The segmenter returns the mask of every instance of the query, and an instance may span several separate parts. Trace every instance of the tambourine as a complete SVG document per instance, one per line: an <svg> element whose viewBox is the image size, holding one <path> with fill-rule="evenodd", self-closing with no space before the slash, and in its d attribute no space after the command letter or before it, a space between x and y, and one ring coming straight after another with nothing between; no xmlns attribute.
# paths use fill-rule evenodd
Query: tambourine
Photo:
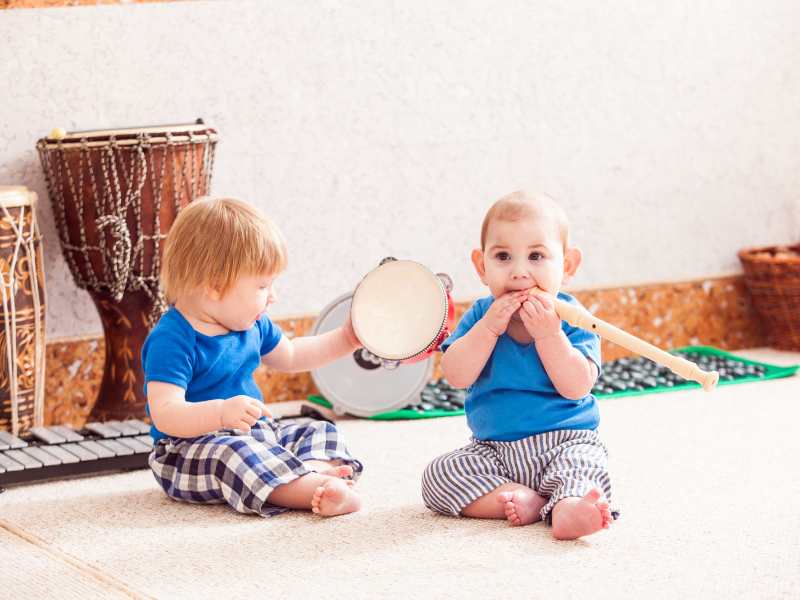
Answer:
<svg viewBox="0 0 800 600"><path fill-rule="evenodd" d="M364 277L353 293L341 296L325 307L312 328L312 335L317 335L344 325L349 314L355 332L364 347L343 358L311 371L313 381L338 414L346 413L366 417L398 409L418 402L420 393L430 380L433 370L432 356L450 332L455 317L451 296L452 282L448 275L433 273L421 264L411 261L388 258Z"/></svg>
<svg viewBox="0 0 800 600"><path fill-rule="evenodd" d="M433 360L423 360L394 369L386 369L367 351L361 348L353 353L317 369L311 371L312 378L320 392L332 405L334 411L338 414L348 413L356 416L367 417L401 408L419 401L420 394L431 377L433 370ZM344 326L351 309L352 293L341 296L324 308L311 330L313 336Z"/></svg>
<svg viewBox="0 0 800 600"><path fill-rule="evenodd" d="M354 331L372 360L380 362L385 368L395 368L401 364L412 363L427 358L440 347L445 338L449 335L454 323L454 305L450 294L453 287L451 278L443 273L435 274L421 263L389 257L382 260L379 266L367 274L358 285L353 295L351 310L351 318Z"/></svg>

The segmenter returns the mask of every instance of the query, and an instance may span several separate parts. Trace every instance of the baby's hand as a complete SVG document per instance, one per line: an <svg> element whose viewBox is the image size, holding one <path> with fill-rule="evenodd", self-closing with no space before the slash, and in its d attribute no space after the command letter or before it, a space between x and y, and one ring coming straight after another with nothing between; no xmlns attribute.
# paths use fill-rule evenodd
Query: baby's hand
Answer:
<svg viewBox="0 0 800 600"><path fill-rule="evenodd" d="M530 290L527 297L522 304L520 312L520 317L527 331L535 340L556 335L561 331L561 320L556 311L552 296L540 290Z"/></svg>
<svg viewBox="0 0 800 600"><path fill-rule="evenodd" d="M251 428L262 415L270 417L271 414L263 402L251 397L244 395L237 395L222 402L221 418L221 428L226 429L235 429L245 432L249 432Z"/></svg>
<svg viewBox="0 0 800 600"><path fill-rule="evenodd" d="M502 295L495 300L481 320L484 324L496 338L506 332L511 316L521 307L523 301L527 296L528 291L512 291Z"/></svg>
<svg viewBox="0 0 800 600"><path fill-rule="evenodd" d="M348 313L345 324L342 327L344 331L346 337L348 341L351 345L354 351L363 346L363 345L356 335L353 327L350 315Z"/></svg>

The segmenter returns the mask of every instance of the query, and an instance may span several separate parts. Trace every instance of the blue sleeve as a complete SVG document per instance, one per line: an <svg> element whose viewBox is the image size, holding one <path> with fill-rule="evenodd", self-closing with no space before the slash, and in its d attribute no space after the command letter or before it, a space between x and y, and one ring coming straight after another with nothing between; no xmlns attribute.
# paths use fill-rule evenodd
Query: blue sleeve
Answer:
<svg viewBox="0 0 800 600"><path fill-rule="evenodd" d="M577 328L570 325L565 321L563 323L563 329L572 345L593 362L595 363L598 369L598 374L602 374L601 349L601 342L600 337L596 334L581 328ZM571 304L582 306L579 302L570 296L559 296Z"/></svg>
<svg viewBox="0 0 800 600"><path fill-rule="evenodd" d="M258 321L261 332L261 342L260 355L263 356L272 351L278 344L282 336L282 332L280 328L271 321L267 315L263 315Z"/></svg>
<svg viewBox="0 0 800 600"><path fill-rule="evenodd" d="M455 329L445 341L441 344L441 351L444 352L456 341L467 333L483 315L485 312L479 301L474 303L460 319Z"/></svg>
<svg viewBox="0 0 800 600"><path fill-rule="evenodd" d="M159 323L151 332L146 339L142 351L142 361L145 379L145 389L148 382L155 381L173 384L187 390L193 376L193 370L195 357L194 344L195 339L193 335L188 335L177 327L171 327L169 323Z"/></svg>

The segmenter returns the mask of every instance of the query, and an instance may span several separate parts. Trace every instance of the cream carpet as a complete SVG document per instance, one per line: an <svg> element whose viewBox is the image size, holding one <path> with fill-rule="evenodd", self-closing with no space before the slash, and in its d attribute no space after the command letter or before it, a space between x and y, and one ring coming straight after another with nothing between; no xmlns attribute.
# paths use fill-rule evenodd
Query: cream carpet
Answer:
<svg viewBox="0 0 800 600"><path fill-rule="evenodd" d="M362 512L327 520L302 512L269 519L239 515L223 506L183 506L164 497L147 471L13 488L0 496L0 598L363 598L760 598L800 598L800 376L787 379L722 387L711 394L679 392L602 401L602 434L610 450L615 497L624 514L609 531L575 542L555 542L544 524L512 529L502 522L436 517L422 506L419 489L420 472L431 458L468 440L462 417L406 422L341 421L352 452L363 458L367 470L358 485L366 504ZM800 355L759 349L741 354L777 364L798 364Z"/></svg>

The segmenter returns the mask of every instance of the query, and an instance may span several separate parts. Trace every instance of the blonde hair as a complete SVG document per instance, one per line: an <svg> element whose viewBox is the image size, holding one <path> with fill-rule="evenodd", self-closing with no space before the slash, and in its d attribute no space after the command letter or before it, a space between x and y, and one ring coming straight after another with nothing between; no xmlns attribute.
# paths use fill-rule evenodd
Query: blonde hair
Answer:
<svg viewBox="0 0 800 600"><path fill-rule="evenodd" d="M167 235L162 262L161 277L163 288L169 303L174 303L178 297L207 286L224 295L239 277L264 273L272 275L283 271L287 264L287 252L282 234L270 219L245 202L230 198L206 198L198 199L182 209Z"/></svg>
<svg viewBox="0 0 800 600"><path fill-rule="evenodd" d="M481 230L481 250L485 249L485 244L489 226L494 220L515 221L525 218L552 217L556 224L565 251L569 240L569 223L565 212L552 198L544 194L533 194L519 190L498 199L488 210L484 218Z"/></svg>

